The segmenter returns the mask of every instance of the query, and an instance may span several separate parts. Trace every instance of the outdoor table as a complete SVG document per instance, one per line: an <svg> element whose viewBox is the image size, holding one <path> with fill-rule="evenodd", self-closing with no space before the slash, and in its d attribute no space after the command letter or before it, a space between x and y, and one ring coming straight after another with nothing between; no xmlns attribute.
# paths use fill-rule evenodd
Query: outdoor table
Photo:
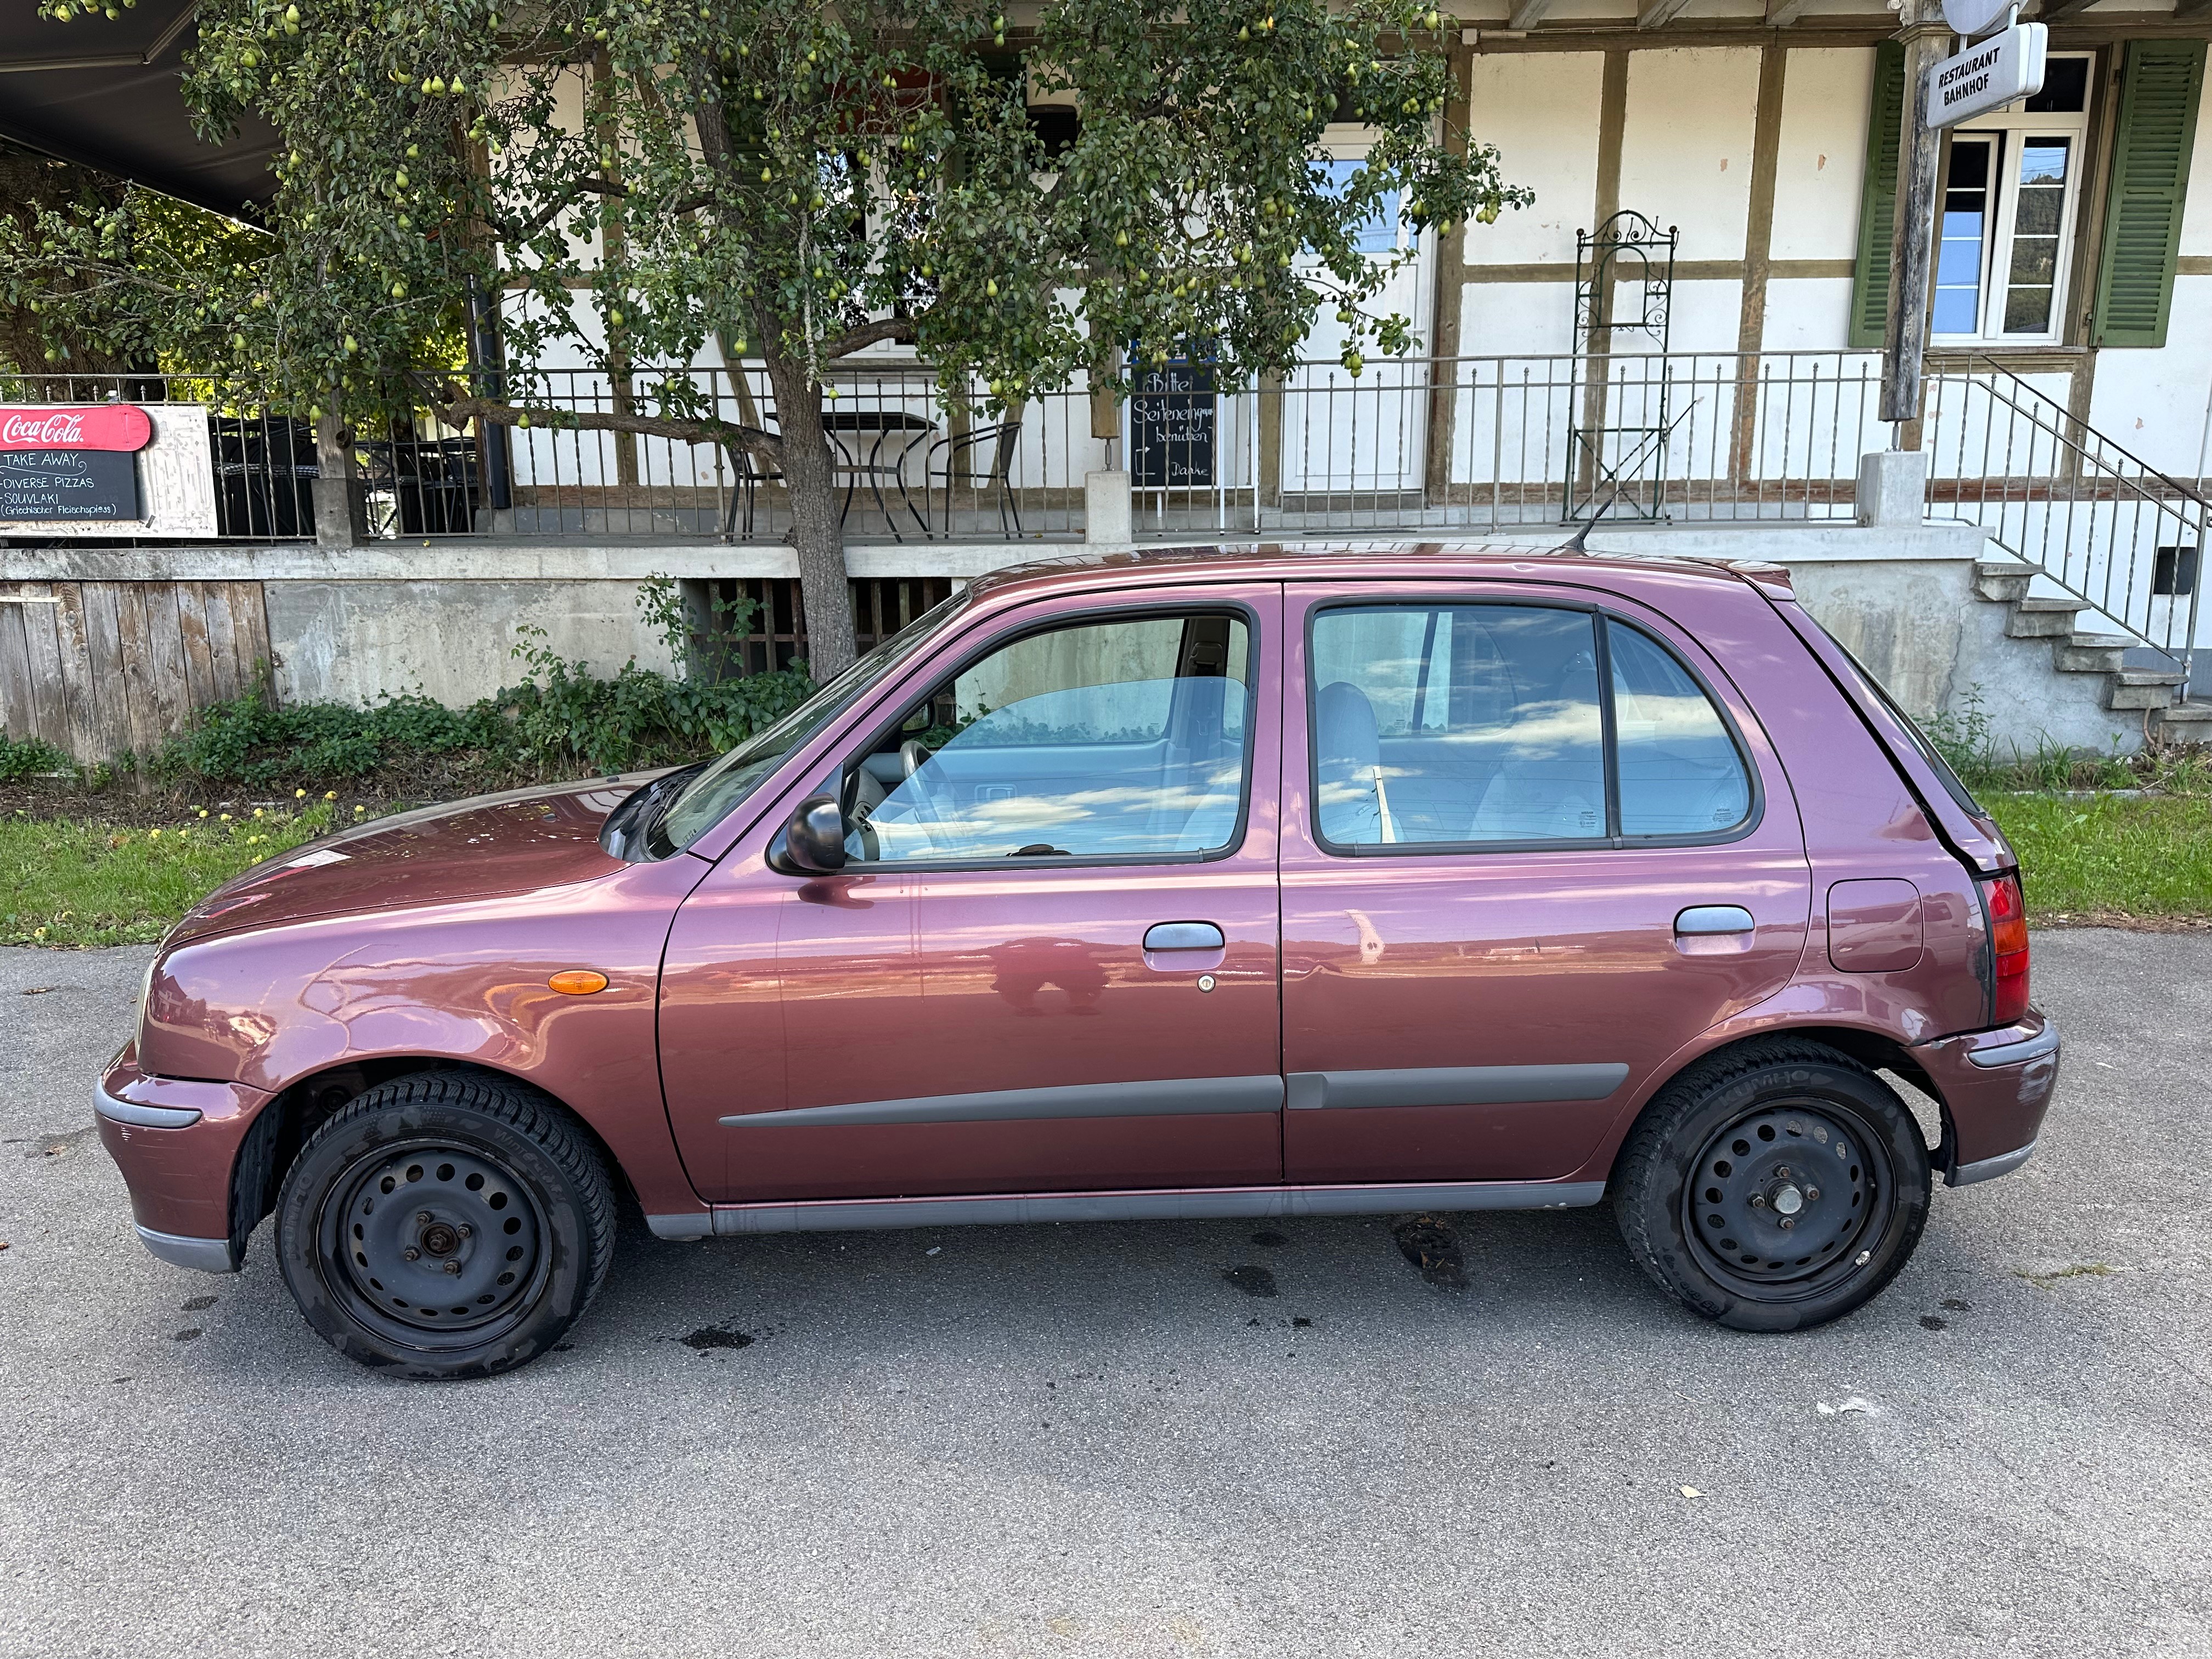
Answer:
<svg viewBox="0 0 2212 1659"><path fill-rule="evenodd" d="M824 412L822 422L838 458L839 468L847 474L846 513L860 481L866 477L879 509L884 511L896 540L904 540L880 488L883 477L890 476L902 503L926 537L930 532L927 519L912 502L906 488L902 463L914 448L926 442L936 430L935 422L903 409ZM856 459L858 446L872 434L865 461ZM885 445L897 441L888 460L884 459ZM842 434L853 436L849 446Z"/></svg>

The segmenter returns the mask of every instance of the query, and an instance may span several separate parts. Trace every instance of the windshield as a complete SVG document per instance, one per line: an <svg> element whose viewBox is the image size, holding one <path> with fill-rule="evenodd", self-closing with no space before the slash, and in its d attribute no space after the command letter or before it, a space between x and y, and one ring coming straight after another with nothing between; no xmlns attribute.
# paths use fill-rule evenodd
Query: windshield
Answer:
<svg viewBox="0 0 2212 1659"><path fill-rule="evenodd" d="M662 858L686 849L751 793L788 752L805 743L928 638L967 602L964 589L927 611L862 658L783 718L744 741L706 768L678 794L660 818L652 836L654 854Z"/></svg>

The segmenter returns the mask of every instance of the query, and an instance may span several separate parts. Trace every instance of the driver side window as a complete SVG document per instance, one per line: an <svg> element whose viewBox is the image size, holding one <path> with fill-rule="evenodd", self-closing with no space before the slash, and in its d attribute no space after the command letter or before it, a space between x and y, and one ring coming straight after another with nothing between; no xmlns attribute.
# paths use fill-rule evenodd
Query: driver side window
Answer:
<svg viewBox="0 0 2212 1659"><path fill-rule="evenodd" d="M1213 853L1228 848L1243 816L1250 674L1249 631L1242 618L1224 612L1129 617L1034 632L1000 647L942 683L844 768L840 800L848 822L848 858L871 865L982 860L1135 857Z"/></svg>

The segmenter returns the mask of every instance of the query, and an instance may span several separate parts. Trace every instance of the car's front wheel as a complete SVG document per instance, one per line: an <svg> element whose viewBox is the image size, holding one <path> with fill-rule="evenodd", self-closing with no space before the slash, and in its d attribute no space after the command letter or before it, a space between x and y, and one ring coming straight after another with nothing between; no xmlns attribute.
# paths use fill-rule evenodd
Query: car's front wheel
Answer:
<svg viewBox="0 0 2212 1659"><path fill-rule="evenodd" d="M1818 1325L1855 1310L1881 1291L1907 1262L1924 1228L1930 1198L1930 1163L1917 1123L1897 1094L1866 1067L1826 1044L1774 1037L1722 1052L1686 1072L1656 1098L1626 1142L1612 1181L1615 1214L1632 1255L1653 1279L1690 1309L1732 1328L1780 1332Z"/></svg>
<svg viewBox="0 0 2212 1659"><path fill-rule="evenodd" d="M430 1072L392 1080L355 1097L316 1132L288 1171L277 1206L276 1250L287 1283L310 1325L341 1352L370 1367L423 1380L487 1376L517 1366L548 1350L585 1310L611 1261L615 1211L609 1178L595 1146L557 1105L536 1091L509 1080L462 1072Z"/></svg>

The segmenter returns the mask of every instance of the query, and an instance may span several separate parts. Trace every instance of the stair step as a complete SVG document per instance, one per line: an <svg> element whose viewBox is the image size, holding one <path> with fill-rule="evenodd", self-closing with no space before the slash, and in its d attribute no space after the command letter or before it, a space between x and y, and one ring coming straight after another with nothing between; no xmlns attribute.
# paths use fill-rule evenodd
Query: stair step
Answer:
<svg viewBox="0 0 2212 1659"><path fill-rule="evenodd" d="M2200 738L2212 735L2212 702L2192 701L2156 710L2155 723L2161 727L2185 727L2191 736Z"/></svg>
<svg viewBox="0 0 2212 1659"><path fill-rule="evenodd" d="M2115 711L2157 709L2162 710L2176 704L2180 690L2177 684L2132 685L2115 683L2108 687L2106 707ZM2114 674L2111 678L2118 683L2122 677Z"/></svg>
<svg viewBox="0 0 2212 1659"><path fill-rule="evenodd" d="M1978 593L1984 599L1998 602L2015 602L2025 599L2036 571L2034 567L2016 562L1978 561L1975 565L1975 584Z"/></svg>
<svg viewBox="0 0 2212 1659"><path fill-rule="evenodd" d="M2005 627L2008 636L2018 638L2063 637L2076 632L2075 624L2080 610L2087 608L2070 600L2063 602L2067 608L2059 610L2031 610L2038 602L2030 599L2014 602Z"/></svg>
<svg viewBox="0 0 2212 1659"><path fill-rule="evenodd" d="M2179 671L2156 671L2136 669L2122 669L2116 676L2118 684L2128 686L2178 686L2183 684L2189 676Z"/></svg>
<svg viewBox="0 0 2212 1659"><path fill-rule="evenodd" d="M2121 672L2125 652L2134 641L2106 636L2077 635L2055 641L2054 663L2059 672L2112 675Z"/></svg>
<svg viewBox="0 0 2212 1659"><path fill-rule="evenodd" d="M2071 614L2094 608L2092 601L2067 598L2033 597L2019 600L2019 608L2023 611L2039 614L2062 612Z"/></svg>

